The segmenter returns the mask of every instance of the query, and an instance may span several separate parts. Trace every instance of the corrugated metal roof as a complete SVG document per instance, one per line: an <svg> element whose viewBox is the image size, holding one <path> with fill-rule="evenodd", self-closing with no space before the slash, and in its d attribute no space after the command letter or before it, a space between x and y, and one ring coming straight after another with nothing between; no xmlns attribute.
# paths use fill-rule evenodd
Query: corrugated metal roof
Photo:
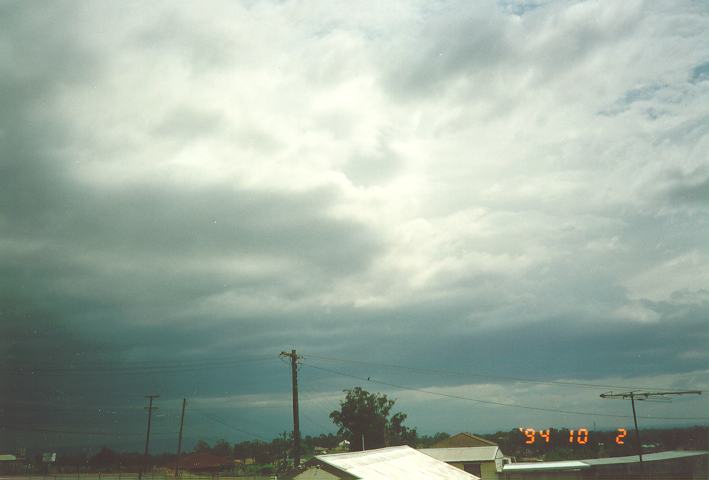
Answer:
<svg viewBox="0 0 709 480"><path fill-rule="evenodd" d="M578 469L582 469L606 465L629 464L639 463L639 459L637 455L632 456L614 457L594 459L589 459L569 461L521 463L508 464L503 466L503 472L514 471L565 470ZM643 455L643 462L666 461L686 458L704 455L709 455L708 451L667 451L665 452L652 453Z"/></svg>
<svg viewBox="0 0 709 480"><path fill-rule="evenodd" d="M529 471L552 470L574 470L590 468L590 465L581 461L557 461L553 462L542 462L520 463L507 464L503 466L503 472L514 471Z"/></svg>
<svg viewBox="0 0 709 480"><path fill-rule="evenodd" d="M315 459L364 480L432 480L439 479L462 480L479 480L477 477L447 464L407 446L399 446L379 449L348 453L316 456Z"/></svg>
<svg viewBox="0 0 709 480"><path fill-rule="evenodd" d="M420 449L419 451L428 455L438 460L446 462L467 462L494 461L497 457L503 457L498 446L485 446L483 447L464 447L442 448L432 448Z"/></svg>
<svg viewBox="0 0 709 480"><path fill-rule="evenodd" d="M459 448L466 447L489 446L497 446L496 443L478 436L465 432L461 432L436 443L431 447L436 448Z"/></svg>
<svg viewBox="0 0 709 480"><path fill-rule="evenodd" d="M643 456L643 462L664 461L686 458L704 455L709 455L709 452L705 451L667 451L665 452L661 452L645 454ZM584 462L592 466L601 465L621 464L630 463L639 463L639 459L637 455L632 456L616 457L582 460Z"/></svg>

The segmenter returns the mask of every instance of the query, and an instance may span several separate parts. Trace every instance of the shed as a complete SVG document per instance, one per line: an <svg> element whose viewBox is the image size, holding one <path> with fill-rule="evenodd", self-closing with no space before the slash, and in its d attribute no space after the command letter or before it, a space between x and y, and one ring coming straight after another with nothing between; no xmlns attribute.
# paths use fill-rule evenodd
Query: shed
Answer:
<svg viewBox="0 0 709 480"><path fill-rule="evenodd" d="M338 454L322 455L314 457L305 464L306 470L295 476L293 480L303 480L324 479L329 480L352 479L375 480L434 480L438 479L457 480L478 480L478 477L451 466L432 457L407 446L397 446L378 449Z"/></svg>
<svg viewBox="0 0 709 480"><path fill-rule="evenodd" d="M477 476L485 480L493 480L497 478L497 474L501 472L504 464L508 463L512 460L504 456L502 452L498 446L481 446L479 447L436 448L420 449L421 452L455 467Z"/></svg>

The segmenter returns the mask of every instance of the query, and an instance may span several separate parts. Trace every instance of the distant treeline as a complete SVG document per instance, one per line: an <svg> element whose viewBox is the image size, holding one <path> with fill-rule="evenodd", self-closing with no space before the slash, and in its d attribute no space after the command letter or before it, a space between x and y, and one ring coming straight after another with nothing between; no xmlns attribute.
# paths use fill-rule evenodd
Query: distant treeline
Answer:
<svg viewBox="0 0 709 480"><path fill-rule="evenodd" d="M256 440L231 443L223 438L212 444L203 440L198 441L191 452L184 452L183 456L192 453L208 453L215 456L226 457L245 462L250 461L260 465L277 463L287 457L292 458L292 434L286 434L268 442ZM136 452L119 452L104 446L95 454L59 454L53 468L57 471L76 471L78 467L82 471L137 471L144 462L143 454ZM337 449L344 437L331 433L314 436L306 435L301 440L301 455L306 458L316 454L315 446L331 451ZM174 468L176 461L176 454L160 454L158 455L149 455L147 463L152 467ZM448 433L438 433L431 436L425 435L417 436L415 446L421 448L428 447L436 442L449 437ZM33 463L41 464L41 455L37 455Z"/></svg>
<svg viewBox="0 0 709 480"><path fill-rule="evenodd" d="M636 451L634 431L628 427L625 433L617 431L586 431L552 428L525 432L518 429L477 435L497 443L505 455L512 456L518 460L529 458L556 460L634 455ZM289 433L269 441L247 441L235 443L222 439L211 445L203 440L198 441L192 452L182 453L205 453L262 465L278 463L287 457L292 457L292 438ZM79 469L93 471L137 471L143 463L143 455L135 452L121 453L104 446L95 455L79 454L58 455L54 468L59 471ZM709 426L696 426L687 428L645 429L640 431L644 453L669 450L708 450ZM315 446L331 451L337 449L343 437L333 434L321 434L317 436L306 435L301 440L301 455L306 458L316 454ZM427 448L451 435L441 432L434 435L416 435L414 441L406 442L417 448ZM174 468L176 454L149 455L148 464L152 467ZM38 457L34 461L39 464L42 460Z"/></svg>

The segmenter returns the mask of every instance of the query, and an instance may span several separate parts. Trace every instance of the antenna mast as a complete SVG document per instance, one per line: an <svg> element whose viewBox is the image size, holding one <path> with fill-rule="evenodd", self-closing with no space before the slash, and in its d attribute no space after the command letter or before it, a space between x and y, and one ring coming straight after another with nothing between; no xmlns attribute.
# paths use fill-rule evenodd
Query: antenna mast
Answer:
<svg viewBox="0 0 709 480"><path fill-rule="evenodd" d="M636 442L636 446L640 464L641 477L644 476L644 470L642 454L642 446L638 427L635 403L636 400L640 401L658 398L665 396L694 394L701 395L702 392L698 390L678 391L655 392L641 391L635 391L623 392L619 393L609 392L600 395L601 398L608 399L630 399L632 408L635 431Z"/></svg>

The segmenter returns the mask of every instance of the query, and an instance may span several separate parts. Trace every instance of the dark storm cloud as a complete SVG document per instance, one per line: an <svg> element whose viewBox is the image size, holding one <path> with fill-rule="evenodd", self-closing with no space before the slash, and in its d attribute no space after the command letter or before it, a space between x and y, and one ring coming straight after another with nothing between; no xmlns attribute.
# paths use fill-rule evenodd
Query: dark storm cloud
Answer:
<svg viewBox="0 0 709 480"><path fill-rule="evenodd" d="M610 123L633 117L635 107L699 104L704 68L681 66L682 81L653 77L623 81L590 78L588 65L639 32L626 22L638 12L582 3L520 7L507 3L474 10L459 4L415 10L413 23L388 23L385 37L335 28L332 35L314 35L307 20L272 24L306 31L269 35L256 52L242 47L264 16L235 7L219 18L235 19L214 28L181 6L139 14L128 7L81 9L66 3L41 9L18 2L0 6L0 205L0 321L2 325L0 422L113 431L143 432L143 393L159 392L166 417L156 431L173 436L180 400L184 395L269 438L288 426L289 369L276 358L283 349L350 359L511 377L593 379L668 375L667 386L691 389L693 380L671 379L671 375L706 370L708 301L703 280L707 173L700 152L707 132L699 115L675 110L657 126ZM509 381L495 378L400 374L347 364L346 372L422 387ZM508 105L500 130L465 118L468 103L435 102L460 81L467 97ZM610 91L601 103L619 111L588 125L600 106L559 99L570 92ZM319 371L309 394L345 388L360 380ZM440 138L438 121L460 110L464 138ZM230 434L204 419L193 423L195 439ZM294 39L308 39L308 46L288 45L300 66L283 61L283 46ZM146 370L145 365L201 363L211 367ZM287 4L267 10L270 20L293 13ZM0 441L47 445L30 434ZM286 406L281 411L257 410L259 400ZM433 425L440 404L434 404L423 424ZM510 103L506 81L515 80L516 100ZM551 113L561 112L559 121L543 128ZM236 362L266 358L263 363L236 366ZM98 439L76 439L74 443L95 445ZM670 168L665 153L681 158ZM490 429L506 420L493 414ZM630 149L627 172L619 167ZM272 68L276 57L290 68ZM313 71L327 80L312 84Z"/></svg>
<svg viewBox="0 0 709 480"><path fill-rule="evenodd" d="M290 287L283 271L264 273L219 269L220 262L268 258L297 265L313 286L366 269L380 246L377 236L358 223L334 218L328 211L338 199L337 192L323 188L289 193L245 188L229 183L202 188L152 183L117 185L110 189L95 188L72 175L72 159L58 153L72 141L71 133L42 109L52 94L70 84L91 85L101 74L100 60L73 43L69 28L48 12L28 12L18 4L4 4L2 44L16 58L2 77L0 164L3 186L0 190L0 224L3 236L0 245L0 317L3 327L3 422L57 423L52 411L40 416L36 408L24 414L16 407L29 399L72 405L116 405L155 387L168 396L222 391L223 383L216 373L177 387L170 375L127 377L42 375L47 368L84 369L97 364L109 369L136 360L159 361L165 359L201 359L236 353L243 358L267 352L276 356L283 338L267 338L257 346L253 345L265 328L289 332L299 328L292 319L250 317L236 312L225 319L223 312L184 313L206 299L232 289L295 296L306 294L294 278ZM213 132L223 124L218 115L178 108L156 131L186 141L193 136ZM241 388L272 388L267 375L256 383L241 380ZM65 416L65 424L78 419L77 414ZM47 33L46 41L37 39L39 29Z"/></svg>
<svg viewBox="0 0 709 480"><path fill-rule="evenodd" d="M315 342L306 351L314 349L334 357L361 358L363 350L368 352L365 358L385 363L392 348L399 350L397 364L457 371L474 371L502 375L510 371L518 372L519 376L544 379L563 378L580 378L593 379L599 372L628 377L657 373L672 373L702 369L706 366L706 357L682 357L681 352L701 351L709 339L706 327L709 303L701 299L689 304L680 299L664 302L647 302L647 307L657 312L660 318L654 323L631 323L579 310L562 315L549 315L546 309L527 316L525 323L511 322L514 318L520 319L520 312L504 310L482 313L487 320L483 326L469 314L482 310L476 300L412 305L393 312L336 312L340 327L349 322L351 328L371 332L359 341L334 348L318 347ZM420 332L429 330L436 324L437 334L423 337ZM313 341L303 338L299 344L306 345ZM690 340L686 336L687 331L694 332ZM321 320L321 328L327 328L326 321Z"/></svg>

